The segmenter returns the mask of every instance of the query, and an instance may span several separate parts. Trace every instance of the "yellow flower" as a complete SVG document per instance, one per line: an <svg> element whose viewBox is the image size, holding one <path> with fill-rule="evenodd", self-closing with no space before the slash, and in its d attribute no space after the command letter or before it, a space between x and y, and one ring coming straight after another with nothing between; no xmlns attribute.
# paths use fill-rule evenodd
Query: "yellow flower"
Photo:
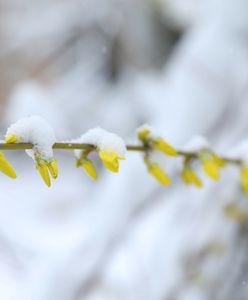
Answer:
<svg viewBox="0 0 248 300"><path fill-rule="evenodd" d="M49 171L52 177L55 179L58 177L58 168L57 163L55 159L52 159L52 161L48 162L47 165Z"/></svg>
<svg viewBox="0 0 248 300"><path fill-rule="evenodd" d="M211 158L207 158L202 160L202 166L204 171L210 178L214 180L218 180L220 177L219 165Z"/></svg>
<svg viewBox="0 0 248 300"><path fill-rule="evenodd" d="M202 182L201 180L194 171L194 170L189 167L185 166L187 167L184 167L180 174L182 179L185 183L190 185L192 184L196 186L197 187L201 188L202 186Z"/></svg>
<svg viewBox="0 0 248 300"><path fill-rule="evenodd" d="M191 183L191 179L189 175L188 169L187 168L183 168L183 169L180 174L181 178L185 183L190 185Z"/></svg>
<svg viewBox="0 0 248 300"><path fill-rule="evenodd" d="M154 149L158 150L168 155L172 156L176 156L177 154L177 150L163 139L159 137L157 138L155 138L152 140L153 142Z"/></svg>
<svg viewBox="0 0 248 300"><path fill-rule="evenodd" d="M116 152L114 151L100 150L98 153L100 158L101 158L103 165L108 169L113 172L117 173L119 170L119 160L121 160L125 159L125 158L121 156Z"/></svg>
<svg viewBox="0 0 248 300"><path fill-rule="evenodd" d="M2 152L0 152L0 171L1 171L6 175L12 178L17 178L16 173L14 169L10 164Z"/></svg>
<svg viewBox="0 0 248 300"><path fill-rule="evenodd" d="M51 185L50 177L49 174L46 163L44 160L40 160L36 162L36 167L42 178L47 186L50 187Z"/></svg>
<svg viewBox="0 0 248 300"><path fill-rule="evenodd" d="M140 129L137 131L138 138L142 141L148 140L147 139L150 133L150 129L144 127Z"/></svg>
<svg viewBox="0 0 248 300"><path fill-rule="evenodd" d="M51 183L50 176L51 175L54 179L56 179L58 175L58 169L57 164L55 159L54 159L51 161L47 161L38 158L37 160L36 158L36 167L42 178L47 186L50 187L51 185ZM49 172L51 174L49 176Z"/></svg>
<svg viewBox="0 0 248 300"><path fill-rule="evenodd" d="M153 163L149 162L148 164L147 162L147 168L149 173L153 176L163 185L167 186L171 184L171 181L167 174L165 173L157 163Z"/></svg>
<svg viewBox="0 0 248 300"><path fill-rule="evenodd" d="M220 168L225 166L226 164L225 160L215 153L213 151L212 155L213 159L215 162Z"/></svg>
<svg viewBox="0 0 248 300"><path fill-rule="evenodd" d="M14 135L13 134L10 134L6 135L4 142L5 141L7 143L13 143L17 142L18 138Z"/></svg>
<svg viewBox="0 0 248 300"><path fill-rule="evenodd" d="M116 160L112 162L102 161L103 165L109 170L115 173L118 173L119 169L119 164L118 160Z"/></svg>
<svg viewBox="0 0 248 300"><path fill-rule="evenodd" d="M87 175L93 179L94 180L98 179L97 178L97 173L93 164L92 161L85 157L80 158L82 159L77 159L76 162L76 166L78 167L82 166L84 169Z"/></svg>
<svg viewBox="0 0 248 300"><path fill-rule="evenodd" d="M220 169L225 166L226 163L225 160L212 151L208 149L204 149L199 152L199 157L202 163L202 167L204 171L210 178L214 180L218 180L220 177Z"/></svg>
<svg viewBox="0 0 248 300"><path fill-rule="evenodd" d="M58 177L58 170L57 163L55 159L47 160L41 159L40 154L38 151L34 153L35 158L36 168L40 174L45 183L49 188L51 185L50 175L55 179ZM12 134L7 134L5 138L5 142L8 143L16 143L20 141L20 137L17 136Z"/></svg>
<svg viewBox="0 0 248 300"><path fill-rule="evenodd" d="M242 188L247 197L248 197L248 166L246 165L242 165L240 172L240 180Z"/></svg>

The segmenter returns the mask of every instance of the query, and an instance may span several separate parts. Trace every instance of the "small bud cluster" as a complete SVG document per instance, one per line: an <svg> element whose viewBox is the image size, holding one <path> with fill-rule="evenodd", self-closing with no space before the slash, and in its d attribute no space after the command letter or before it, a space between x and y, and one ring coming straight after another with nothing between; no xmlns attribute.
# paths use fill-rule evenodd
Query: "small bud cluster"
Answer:
<svg viewBox="0 0 248 300"><path fill-rule="evenodd" d="M180 176L183 182L188 185L192 185L200 189L203 185L202 180L195 170L195 166L197 162L200 163L203 172L211 179L216 181L220 179L221 175L221 169L225 167L229 163L238 165L240 168L240 180L241 186L245 194L248 196L248 165L245 159L230 159L221 157L211 149L205 138L201 137L198 137L191 142L187 151L177 150L165 140L161 137L155 135L150 127L145 125L141 127L137 130L137 134L138 138L143 145L145 154L144 155L144 161L147 167L148 172L159 182L163 185L168 186L171 182L171 181L167 173L161 167L158 162L152 161L151 154L155 151L159 151L168 156L179 156L183 158L182 167L180 174Z"/></svg>
<svg viewBox="0 0 248 300"><path fill-rule="evenodd" d="M137 135L139 139L143 144L146 150L145 153L144 157L144 161L147 167L148 172L163 185L168 186L166 185L170 185L171 181L165 171L161 168L157 162L152 161L150 154L152 150L156 150L161 152L169 156L176 156L177 154L177 150L162 138L160 137L153 136L151 129L149 126L141 126L137 131Z"/></svg>
<svg viewBox="0 0 248 300"><path fill-rule="evenodd" d="M124 160L126 152L126 147L123 140L115 134L101 128L97 127L88 131L79 138L73 141L73 142L89 144L92 148L81 150L75 150L76 164L77 167L83 167L87 175L89 175L92 179L97 180L97 173L93 163L89 158L89 154L93 151L97 151L98 155L102 162L103 166L112 172L118 173L119 169L119 160Z"/></svg>
<svg viewBox="0 0 248 300"><path fill-rule="evenodd" d="M33 116L20 120L9 127L4 140L6 144L13 144L20 145L24 143L29 143L32 145L32 149L26 150L27 154L34 160L36 168L44 182L49 188L51 185L51 180L50 176L55 180L58 176L58 170L57 163L53 155L53 148L56 143L55 135L53 130L45 120L38 116ZM68 145L67 150L72 144L85 145L84 149L71 148L78 150L74 150L76 159L76 167L83 167L83 168L88 176L95 180L97 179L97 172L92 161L90 160L89 155L91 152L96 151L104 166L109 170L115 173L119 172L119 161L125 159L126 147L123 140L119 136L100 128L95 128L90 130L77 139L63 143L59 143L62 145ZM4 155L0 151L0 170L10 177L15 178L16 174L13 168L8 162Z"/></svg>

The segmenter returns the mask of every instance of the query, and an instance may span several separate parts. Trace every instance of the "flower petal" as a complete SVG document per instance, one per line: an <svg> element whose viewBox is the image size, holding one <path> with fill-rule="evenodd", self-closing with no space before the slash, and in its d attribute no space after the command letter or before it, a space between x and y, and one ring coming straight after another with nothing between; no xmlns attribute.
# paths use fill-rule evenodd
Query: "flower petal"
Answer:
<svg viewBox="0 0 248 300"><path fill-rule="evenodd" d="M100 150L99 153L99 157L100 157L102 161L111 162L112 162L119 158L118 154L116 152L112 151L110 151Z"/></svg>
<svg viewBox="0 0 248 300"><path fill-rule="evenodd" d="M49 174L46 163L44 162L46 161L40 160L36 165L36 167L42 178L46 185L49 187L51 186L51 183Z"/></svg>
<svg viewBox="0 0 248 300"><path fill-rule="evenodd" d="M240 179L241 185L243 190L247 197L248 195L248 166L244 165L241 167L240 174Z"/></svg>
<svg viewBox="0 0 248 300"><path fill-rule="evenodd" d="M152 163L148 165L148 169L149 173L155 177L161 184L167 186L171 184L171 181L167 174L161 169L159 165L155 163Z"/></svg>
<svg viewBox="0 0 248 300"><path fill-rule="evenodd" d="M182 180L187 184L192 184L196 186L197 187L201 188L202 186L202 182L200 178L197 175L194 170L188 167L187 167L182 170L181 175Z"/></svg>
<svg viewBox="0 0 248 300"><path fill-rule="evenodd" d="M104 160L102 161L104 166L109 170L115 173L118 173L119 169L119 163L117 159L111 162L105 161Z"/></svg>
<svg viewBox="0 0 248 300"><path fill-rule="evenodd" d="M94 180L98 179L97 178L97 173L93 164L89 159L83 159L81 163L81 164L85 171L87 175L93 179Z"/></svg>
<svg viewBox="0 0 248 300"><path fill-rule="evenodd" d="M214 160L216 164L220 167L224 167L226 164L225 160L215 153L212 153L213 160Z"/></svg>
<svg viewBox="0 0 248 300"><path fill-rule="evenodd" d="M203 159L202 164L203 169L206 174L211 178L214 180L218 180L220 177L219 167L214 160L210 159Z"/></svg>
<svg viewBox="0 0 248 300"><path fill-rule="evenodd" d="M185 167L181 172L180 174L181 178L184 182L184 183L189 184L191 184L191 180L190 180L188 171Z"/></svg>
<svg viewBox="0 0 248 300"><path fill-rule="evenodd" d="M13 143L17 142L17 137L16 136L12 134L8 134L5 138L4 142L5 141L7 143Z"/></svg>
<svg viewBox="0 0 248 300"><path fill-rule="evenodd" d="M16 178L17 177L16 173L14 169L8 161L2 152L0 152L0 171L1 171L6 175L12 178Z"/></svg>
<svg viewBox="0 0 248 300"><path fill-rule="evenodd" d="M48 169L52 177L55 179L58 177L58 168L57 163L55 159L52 160L52 161L47 164Z"/></svg>
<svg viewBox="0 0 248 300"><path fill-rule="evenodd" d="M143 128L139 130L138 130L137 134L139 139L142 141L145 141L149 135L150 134L150 130L147 128Z"/></svg>
<svg viewBox="0 0 248 300"><path fill-rule="evenodd" d="M161 138L155 138L154 140L153 138L154 148L168 155L172 156L176 156L177 154L177 150L163 139Z"/></svg>
<svg viewBox="0 0 248 300"><path fill-rule="evenodd" d="M201 180L194 171L195 170L190 169L189 171L189 175L191 183L195 185L196 187L201 188L203 185Z"/></svg>

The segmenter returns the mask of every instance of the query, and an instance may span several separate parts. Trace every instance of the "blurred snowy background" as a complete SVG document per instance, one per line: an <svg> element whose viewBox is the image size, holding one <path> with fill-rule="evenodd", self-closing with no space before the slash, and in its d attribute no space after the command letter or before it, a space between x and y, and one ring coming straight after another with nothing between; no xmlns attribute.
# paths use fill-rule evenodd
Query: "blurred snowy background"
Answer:
<svg viewBox="0 0 248 300"><path fill-rule="evenodd" d="M196 134L204 134L218 150L225 153L248 136L248 0L39 0L0 0L0 115L2 136L10 123L30 114L40 114L50 121L59 139L75 138L88 129L99 125L120 135L128 142L135 142L135 129L145 121L159 129L170 142L179 147ZM204 190L185 187L178 178L178 164L172 165L170 173L174 183L170 188L162 188L147 174L140 155L136 153L129 153L126 161L121 164L120 174L114 175L98 167L100 177L95 184L79 169L75 169L72 151L56 151L60 172L59 178L49 190L40 179L31 160L21 151L7 154L17 171L18 179L14 181L1 175L0 192L0 300L153 300L248 300L248 224L232 222L222 211L227 203L236 203L248 212L248 204L239 187L238 170L232 167L225 169L221 181L216 184L206 180Z"/></svg>

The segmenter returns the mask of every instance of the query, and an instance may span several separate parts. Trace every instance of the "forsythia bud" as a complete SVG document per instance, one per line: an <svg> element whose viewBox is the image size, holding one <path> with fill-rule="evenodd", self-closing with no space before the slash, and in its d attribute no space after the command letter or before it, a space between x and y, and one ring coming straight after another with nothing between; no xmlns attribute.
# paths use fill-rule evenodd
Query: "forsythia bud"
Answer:
<svg viewBox="0 0 248 300"><path fill-rule="evenodd" d="M17 142L17 138L18 139L15 135L9 134L7 136L6 134L5 141L4 139L5 143L13 143Z"/></svg>
<svg viewBox="0 0 248 300"><path fill-rule="evenodd" d="M185 166L181 172L181 174L180 174L182 179L186 184L191 185L191 184L197 186L195 187L201 188L202 186L202 182L201 180L194 171L194 170L189 167Z"/></svg>
<svg viewBox="0 0 248 300"><path fill-rule="evenodd" d="M202 167L204 171L211 179L216 180L220 179L220 168L224 166L225 165L225 161L216 154L213 152L207 149L203 149L198 154L202 164Z"/></svg>
<svg viewBox="0 0 248 300"><path fill-rule="evenodd" d="M97 173L93 164L92 161L86 158L81 161L81 165L84 169L87 175L93 179L94 180L98 179L97 178Z"/></svg>
<svg viewBox="0 0 248 300"><path fill-rule="evenodd" d="M52 177L55 179L58 177L58 170L57 163L55 159L54 158L51 162L47 163L47 166Z"/></svg>
<svg viewBox="0 0 248 300"><path fill-rule="evenodd" d="M155 138L151 141L153 141L154 149L158 150L168 155L172 156L176 156L177 154L177 150L163 139L158 137L159 138Z"/></svg>
<svg viewBox="0 0 248 300"><path fill-rule="evenodd" d="M151 162L148 156L145 156L144 159L145 162L147 167L148 172L159 182L163 185L167 186L171 184L171 181L167 174L166 174L163 170L157 163Z"/></svg>
<svg viewBox="0 0 248 300"><path fill-rule="evenodd" d="M202 166L204 171L210 178L214 180L218 180L220 177L219 166L211 159L203 159L202 162Z"/></svg>
<svg viewBox="0 0 248 300"><path fill-rule="evenodd" d="M36 168L40 174L40 175L47 186L50 187L51 185L51 183L50 176L51 175L55 180L58 176L58 169L57 164L55 159L50 160L52 161L48 161L38 158L40 157L36 157L35 160L36 164ZM49 172L50 174L49 176Z"/></svg>
<svg viewBox="0 0 248 300"><path fill-rule="evenodd" d="M16 177L16 173L15 171L6 158L2 152L0 152L0 171L1 171L6 175L12 178L16 178L17 176Z"/></svg>
<svg viewBox="0 0 248 300"><path fill-rule="evenodd" d="M123 160L126 158L119 156L119 154L114 151L110 151L100 150L99 152L99 156L101 159L104 166L111 171L115 173L117 173L119 170L119 160Z"/></svg>
<svg viewBox="0 0 248 300"><path fill-rule="evenodd" d="M246 196L248 197L248 166L246 165L242 165L240 171L240 178L241 186Z"/></svg>
<svg viewBox="0 0 248 300"><path fill-rule="evenodd" d="M162 170L158 164L154 163L149 167L148 168L148 172L152 175L163 185L167 186L171 184L171 181L167 174Z"/></svg>
<svg viewBox="0 0 248 300"><path fill-rule="evenodd" d="M137 132L138 137L141 141L145 141L148 137L150 133L150 129L144 127L144 128L139 129Z"/></svg>
<svg viewBox="0 0 248 300"><path fill-rule="evenodd" d="M40 174L40 175L47 186L50 187L51 185L51 183L49 173L47 167L47 165L45 161L40 159L39 161L36 161L36 167L38 171Z"/></svg>

